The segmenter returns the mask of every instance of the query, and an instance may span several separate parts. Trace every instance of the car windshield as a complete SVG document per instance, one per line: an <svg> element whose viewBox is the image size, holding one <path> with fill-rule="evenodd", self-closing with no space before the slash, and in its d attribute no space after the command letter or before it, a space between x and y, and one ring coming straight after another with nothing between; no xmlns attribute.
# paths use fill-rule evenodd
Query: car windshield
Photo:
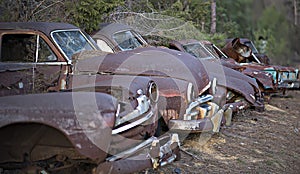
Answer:
<svg viewBox="0 0 300 174"><path fill-rule="evenodd" d="M84 34L78 30L71 30L69 31L56 31L52 33L52 37L56 43L57 45L69 60L73 59L72 58L72 55L81 51L86 50L94 50L94 48L88 41Z"/></svg>
<svg viewBox="0 0 300 174"><path fill-rule="evenodd" d="M204 44L204 47L212 54L213 54L214 57L218 58L219 56L215 49L214 48L212 44Z"/></svg>
<svg viewBox="0 0 300 174"><path fill-rule="evenodd" d="M133 31L127 30L129 31L125 31L117 33L113 35L113 38L117 43L119 47L122 51L131 50L135 49L139 47L143 46L143 42L137 33L134 33Z"/></svg>
<svg viewBox="0 0 300 174"><path fill-rule="evenodd" d="M252 51L254 54L258 53L258 51L254 45L251 41L248 41L244 43L246 46L250 47Z"/></svg>
<svg viewBox="0 0 300 174"><path fill-rule="evenodd" d="M188 53L198 58L204 58L208 59L209 58L213 58L211 54L202 46L198 43L193 43L191 44L183 45L183 47L186 51Z"/></svg>

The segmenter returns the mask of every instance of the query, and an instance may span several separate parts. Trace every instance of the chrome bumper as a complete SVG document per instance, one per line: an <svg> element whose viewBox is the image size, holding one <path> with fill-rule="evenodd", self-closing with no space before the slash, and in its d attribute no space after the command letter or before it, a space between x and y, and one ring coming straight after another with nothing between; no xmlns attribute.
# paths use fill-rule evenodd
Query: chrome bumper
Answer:
<svg viewBox="0 0 300 174"><path fill-rule="evenodd" d="M170 120L168 124L168 126L170 130L179 131L190 131L194 133L197 132L209 131L218 132L220 128L223 116L224 110L220 108L216 103L210 102L213 98L213 96L211 95L206 95L204 96L199 96L195 101L190 103L185 112L183 120Z"/></svg>
<svg viewBox="0 0 300 174"><path fill-rule="evenodd" d="M138 120L134 121L123 126L112 130L112 133L113 135L121 133L126 131L132 128L142 124L147 121L152 119L151 118L155 115L154 114L152 110L150 110L150 111L144 114L140 115L139 114L137 111L133 111L133 112L129 114L135 115L135 117L141 117Z"/></svg>
<svg viewBox="0 0 300 174"><path fill-rule="evenodd" d="M152 137L139 144L138 145L120 153L107 158L105 162L100 164L97 168L96 173L108 173L112 174L116 173L131 173L140 171L149 168L153 168L155 169L161 166L171 163L179 157L179 145L180 147L179 141L178 134L168 134L170 135L165 135L159 138Z"/></svg>

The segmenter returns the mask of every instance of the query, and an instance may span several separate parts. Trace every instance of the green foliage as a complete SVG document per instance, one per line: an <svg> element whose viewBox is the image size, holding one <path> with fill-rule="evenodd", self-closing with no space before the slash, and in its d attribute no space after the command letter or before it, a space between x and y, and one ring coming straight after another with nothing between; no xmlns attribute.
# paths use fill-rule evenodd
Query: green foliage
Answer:
<svg viewBox="0 0 300 174"><path fill-rule="evenodd" d="M228 37L250 37L251 39L252 31L252 27L253 5L252 7L253 0L228 0L224 1L217 1L217 32L219 32L224 33L228 35Z"/></svg>
<svg viewBox="0 0 300 174"><path fill-rule="evenodd" d="M197 28L200 29L202 28L202 25L204 25L204 31L201 32L207 31L208 32L210 28L210 12L211 14L210 7L210 1L192 0L191 1L189 6L191 19L189 20L192 20Z"/></svg>
<svg viewBox="0 0 300 174"><path fill-rule="evenodd" d="M99 25L102 21L106 15L107 15L115 9L115 8L124 4L124 0L79 0L79 3L74 6L71 10L72 18L72 22L73 24L78 26L88 32L92 32L94 30L98 29Z"/></svg>
<svg viewBox="0 0 300 174"><path fill-rule="evenodd" d="M190 17L189 12L185 10L183 5L181 1L180 0L176 0L178 1L176 2L175 3L171 5L171 7L162 12L162 14L170 16L175 17L182 19L189 19Z"/></svg>
<svg viewBox="0 0 300 174"><path fill-rule="evenodd" d="M263 11L262 15L259 19L257 25L257 29L255 33L255 38L256 43L260 42L258 40L259 36L262 36L267 39L266 51L268 56L271 58L273 63L286 64L288 64L288 55L291 51L289 43L288 44L289 36L290 26L284 15L273 6L267 8Z"/></svg>

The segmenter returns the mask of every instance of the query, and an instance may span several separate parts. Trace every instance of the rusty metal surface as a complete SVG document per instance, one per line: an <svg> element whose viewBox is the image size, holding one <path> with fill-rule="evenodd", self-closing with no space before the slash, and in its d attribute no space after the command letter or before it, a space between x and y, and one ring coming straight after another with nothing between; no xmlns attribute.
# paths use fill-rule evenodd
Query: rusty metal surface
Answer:
<svg viewBox="0 0 300 174"><path fill-rule="evenodd" d="M253 53L263 64L268 65L270 64L270 59L266 54L262 54L258 52L258 51L255 47L254 43L250 40L247 38L239 38L239 42L245 45L250 46L251 49L255 49L251 51L253 52ZM233 40L235 39L226 39L225 43L226 42L227 43L232 41ZM251 59L253 59L252 57Z"/></svg>
<svg viewBox="0 0 300 174"><path fill-rule="evenodd" d="M269 65L262 63L256 61L253 55L249 58L250 63L244 63L243 66L250 68L268 72L272 74L275 87L274 93L278 89L286 88L287 89L298 89L299 87L300 80L296 77L292 79L290 79L287 75L287 79L280 77L282 72L283 73L289 73L287 74L293 73L297 73L298 70L296 68L277 65ZM250 40L243 38L234 38L236 39L231 39L227 40L228 43L226 44L222 50L227 54L233 56L241 56L239 52L236 50L242 50L240 49L246 47L251 48L246 45L246 44L251 42ZM244 57L244 61L246 60Z"/></svg>
<svg viewBox="0 0 300 174"><path fill-rule="evenodd" d="M208 45L210 45L212 49L211 51L213 52L220 57L221 63L222 65L239 71L248 76L255 78L259 84L260 85L262 86L261 90L275 90L274 82L273 81L272 77L269 73L256 69L238 64L235 60L225 55L225 57L222 55L225 53L220 53L221 50L211 43L212 42L206 41L201 41L201 43Z"/></svg>
<svg viewBox="0 0 300 174"><path fill-rule="evenodd" d="M51 38L50 35L50 33L54 30L62 30L73 29L77 29L79 28L75 26L70 24L64 23L45 22L1 22L0 25L0 30L30 30L43 32L47 37Z"/></svg>
<svg viewBox="0 0 300 174"><path fill-rule="evenodd" d="M0 106L1 123L0 121L1 130L5 127L16 124L25 125L31 123L52 127L60 132L67 137L77 151L84 156L94 160L104 160L106 153L102 149L107 149L110 143L111 131L111 127L114 123L114 118L109 118L103 113L108 113L110 112L115 113L117 104L115 99L108 95L99 93L75 93L77 94L66 92L68 93L59 93L39 94L23 95L4 97L0 97ZM97 108L94 108L89 102L85 102L85 110L81 110L79 105L77 106L73 102L76 96L83 100L95 96ZM6 141L2 141L1 146L2 153L0 161L11 159L9 160L23 160L23 154L17 158L10 156L5 144ZM101 141L94 139L89 139L92 137L101 137ZM78 108L82 113L76 113ZM100 113L102 113L103 119L101 119ZM17 149L11 148L14 152ZM37 144L33 144L32 146L38 145L38 141ZM110 117L114 117L113 113ZM17 133L18 130L13 130ZM104 138L108 141L103 141ZM95 125L91 127L88 125ZM83 114L85 116L79 116Z"/></svg>
<svg viewBox="0 0 300 174"><path fill-rule="evenodd" d="M172 50L161 48L148 47L146 48L139 48L135 50L122 52L111 54L104 55L100 51L90 52L82 52L79 57L87 57L81 61L78 70L84 72L110 72L116 74L132 74L144 76L152 76L167 77L184 80L192 82L199 93L204 87L208 85L209 81L206 71L202 64L193 57L187 54L178 52Z"/></svg>
<svg viewBox="0 0 300 174"><path fill-rule="evenodd" d="M167 124L171 119L178 119L183 120L186 111L191 101L188 101L187 95L187 87L189 82L193 82L195 87L195 73L194 72L190 75L185 75L188 73L181 72L181 68L176 66L176 63L171 63L178 61L178 56L180 61L185 58L184 66L188 66L187 67L189 71L197 71L201 70L201 74L206 71L202 66L198 67L193 65L199 64L199 62L195 64L195 59L190 56L186 56L187 54L174 51L169 49L155 48L147 44L142 45L147 48L142 48L132 49L133 51L126 50L124 54L132 54L132 53L141 55L151 49L153 53L155 51L160 51L162 54L154 54L149 52L149 55L153 55L147 60L152 60L152 62L145 62L143 63L152 65L152 69L154 66L154 71L150 72L154 81L158 84L160 93L160 97L158 105L159 110L160 114L164 119ZM96 40L100 40L105 41L114 52L119 52L121 51L113 37L115 33L126 31L133 31L131 27L117 24L111 24L110 26L106 27L92 36ZM208 91L207 87L205 85L201 85L201 87L195 90L195 94L201 94ZM138 38L140 43L144 43L144 39ZM169 61L164 61L169 59L170 56L175 56L175 59L171 57ZM203 80L196 80L196 85ZM182 75L177 76L178 72ZM205 80L209 80L206 74L206 79ZM170 69L172 71L165 71ZM167 57L165 53L168 53ZM157 56L160 59L156 59ZM141 64L137 64L138 67ZM184 73L185 77L182 76ZM176 67L176 69L172 68Z"/></svg>
<svg viewBox="0 0 300 174"><path fill-rule="evenodd" d="M256 90L260 90L255 80L244 75L236 71L209 61L202 60L207 68L215 71L210 71L208 72L211 79L216 78L217 78L217 84L225 87L242 95L248 101L253 104L255 102L255 98L253 98L257 92L259 93L259 91L254 91ZM252 95L253 97L250 96Z"/></svg>
<svg viewBox="0 0 300 174"><path fill-rule="evenodd" d="M251 77L254 77L263 87L265 89L275 90L275 88L272 76L268 73L261 70L251 68L251 67L246 66L242 72L247 75Z"/></svg>
<svg viewBox="0 0 300 174"><path fill-rule="evenodd" d="M246 100L252 104L256 103L255 102L255 99L252 97L256 96L256 93L260 93L259 90L258 84L251 78L231 69L221 65L223 61L215 60L205 60L199 59L205 66L209 75L210 79L217 78L218 82L218 84L236 92L242 95L246 98ZM175 47L179 50L183 50L185 52L183 45L198 42L200 41L195 40L182 40L180 41L174 41L169 44L172 44L170 45ZM202 42L209 43L208 41L204 41ZM237 66L234 67L238 67L238 64Z"/></svg>
<svg viewBox="0 0 300 174"><path fill-rule="evenodd" d="M48 66L36 64L8 65L1 64L1 77L6 77L0 82L1 88L1 96L6 95L36 93L64 90L70 91L71 90L79 92L67 93L54 93L22 95L11 97L1 97L0 103L2 99L6 101L10 98L15 98L12 100L21 100L14 105L7 101L0 110L1 114L10 118L11 122L18 123L19 121L24 123L31 122L43 124L55 128L60 128L65 135L84 158L92 159L93 162L102 162L109 149L115 148L122 151L122 150L132 146L132 142L126 146L120 147L128 142L119 139L112 138L111 135L114 124L117 105L115 98L107 95L95 93L92 91L99 91L120 96L122 102L131 101L131 110L138 105L134 102L137 96L137 90L142 89L144 93L148 93L148 83L153 80L146 77L138 77L152 75L160 77L166 77L160 73L144 72L133 71L128 73L127 69L118 69L118 61L123 54L110 56L108 59L113 58L106 65L100 64L91 61L87 63L84 70L72 71L69 64L50 40L50 32L56 30L79 29L73 25L57 23L4 23L6 25L2 31L15 31L19 33L25 33L30 32L40 34L46 41L57 56L59 61L65 63ZM136 127L119 135L131 139L140 141L154 134L157 126L157 112L156 103L153 103L150 110L144 114L152 113L151 119ZM46 159L47 153L41 151L44 147L39 147L33 158L37 159L41 158ZM89 108L89 97L96 98L96 108ZM103 108L103 118L107 123L106 128L99 122L99 113L102 113ZM197 72L195 77L201 80L207 74L202 74ZM111 142L121 142L115 147L110 145ZM199 86L208 84L208 80L203 80ZM79 107L74 102L74 97L79 100ZM139 166L131 167L132 171L138 170ZM137 63L133 62L130 66L134 69ZM54 147L56 151L63 151L63 149ZM38 84L40 88L36 88L31 84ZM126 95L119 94L119 88ZM95 95L82 95L90 92ZM23 156L19 155L19 160L23 160ZM116 68L111 74L111 68ZM139 62L140 67L144 62ZM149 54L143 56L149 58ZM12 75L14 78L7 78ZM28 78L28 82L23 80ZM2 93L2 89L7 91ZM182 95L181 90L178 94ZM132 53L136 55L141 53ZM102 68L99 72L99 66ZM113 99L110 103L110 97ZM46 117L40 117L41 114ZM1 123L4 125L10 123ZM103 95L108 97L100 97Z"/></svg>

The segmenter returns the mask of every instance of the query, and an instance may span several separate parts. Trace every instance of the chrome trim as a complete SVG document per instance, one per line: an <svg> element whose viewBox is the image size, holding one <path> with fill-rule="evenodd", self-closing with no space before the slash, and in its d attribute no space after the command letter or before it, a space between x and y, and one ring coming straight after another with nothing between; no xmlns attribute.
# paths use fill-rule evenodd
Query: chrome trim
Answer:
<svg viewBox="0 0 300 174"><path fill-rule="evenodd" d="M111 162L112 161L116 161L116 160L125 158L135 153L139 150L147 146L151 145L151 144L154 140L158 140L157 139L156 137L150 137L150 138L144 141L140 144L139 144L136 146L132 148L115 155L107 158L106 160Z"/></svg>
<svg viewBox="0 0 300 174"><path fill-rule="evenodd" d="M189 82L187 88L187 101L188 103L192 102L192 100L194 97L194 88L193 84Z"/></svg>
<svg viewBox="0 0 300 174"><path fill-rule="evenodd" d="M70 65L66 62L36 62L38 63L34 63L37 65Z"/></svg>
<svg viewBox="0 0 300 174"><path fill-rule="evenodd" d="M157 84L153 82L152 81L149 85L149 90L148 88L149 96L151 100L152 101L156 103L158 101L159 97L159 92ZM156 97L154 99L153 94L156 93ZM154 87L156 91L152 91L152 90Z"/></svg>
<svg viewBox="0 0 300 174"><path fill-rule="evenodd" d="M213 47L219 51L222 55L223 56L227 59L228 59L228 56L215 45L213 43Z"/></svg>
<svg viewBox="0 0 300 174"><path fill-rule="evenodd" d="M150 108L150 102L147 97L148 96L142 95L142 91L140 88L137 92L140 96L136 99L138 103L138 106L131 112L125 115L126 116L119 117L120 113L119 113L115 123L115 126L117 126L121 124L131 120L138 117L143 114L147 112Z"/></svg>
<svg viewBox="0 0 300 174"><path fill-rule="evenodd" d="M205 96L200 96L193 102L191 102L187 108L184 116L185 120L190 120L187 117L193 112L191 111L200 105L200 104L213 100L213 96L211 95L203 95Z"/></svg>
<svg viewBox="0 0 300 174"><path fill-rule="evenodd" d="M177 158L176 154L173 154L172 149L172 144L177 143L178 147L180 147L180 145L179 138L177 133L172 133L174 134L168 134L158 138L153 136L134 147L131 148L120 153L107 158L106 157L106 161L111 162L127 158L133 155L146 148L148 148L148 151L146 151L147 155L146 154L147 158L151 159L152 163L156 161L152 155L151 157L151 151L153 147L158 147L159 149L159 158L157 162L159 162L158 166L163 166L172 162ZM171 156L166 159L163 157L167 154L172 154ZM163 140L167 140L167 141L162 147L159 143L165 141Z"/></svg>
<svg viewBox="0 0 300 174"><path fill-rule="evenodd" d="M39 52L39 46L40 48L39 41L39 37L41 36L37 35L37 36L36 40L37 38L36 43L36 47L35 58L35 62L39 61L38 60Z"/></svg>
<svg viewBox="0 0 300 174"><path fill-rule="evenodd" d="M262 64L260 60L256 57L254 53L252 51L252 55L257 62L257 63Z"/></svg>
<svg viewBox="0 0 300 174"><path fill-rule="evenodd" d="M152 111L151 110L148 114L140 119L130 123L119 128L115 129L112 130L112 134L117 134L123 132L136 126L139 125L148 120L154 115ZM137 112L136 110L133 112Z"/></svg>

